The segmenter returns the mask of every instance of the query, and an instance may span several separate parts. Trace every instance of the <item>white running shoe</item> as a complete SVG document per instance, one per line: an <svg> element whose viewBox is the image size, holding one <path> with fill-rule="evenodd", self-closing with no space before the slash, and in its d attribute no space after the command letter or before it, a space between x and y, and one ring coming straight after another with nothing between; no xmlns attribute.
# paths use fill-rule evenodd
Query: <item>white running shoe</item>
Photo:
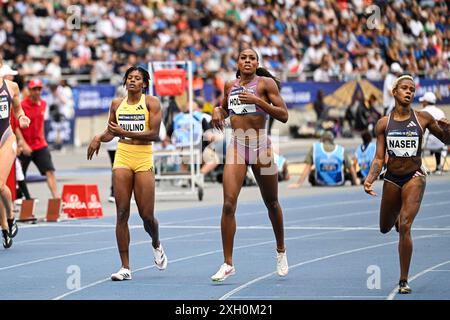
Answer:
<svg viewBox="0 0 450 320"><path fill-rule="evenodd" d="M225 263L223 263L220 267L216 274L215 274L211 277L212 281L215 281L220 282L225 280L230 276L234 275L236 271L235 272L235 267L227 264Z"/></svg>
<svg viewBox="0 0 450 320"><path fill-rule="evenodd" d="M131 272L129 269L121 267L119 271L117 273L113 273L111 276L111 280L115 281L130 280L132 279Z"/></svg>
<svg viewBox="0 0 450 320"><path fill-rule="evenodd" d="M279 276L286 276L288 273L288 263L287 258L286 251L284 252L277 252L277 272Z"/></svg>
<svg viewBox="0 0 450 320"><path fill-rule="evenodd" d="M166 269L168 263L168 259L161 244L160 244L158 248L156 248L156 249L152 247L153 250L154 260L156 266L159 270L163 270Z"/></svg>

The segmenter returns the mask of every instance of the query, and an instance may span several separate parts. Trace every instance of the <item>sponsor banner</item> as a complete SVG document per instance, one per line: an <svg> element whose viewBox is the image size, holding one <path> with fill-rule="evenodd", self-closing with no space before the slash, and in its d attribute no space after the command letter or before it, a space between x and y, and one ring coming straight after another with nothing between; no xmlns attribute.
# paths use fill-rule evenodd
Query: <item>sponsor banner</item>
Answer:
<svg viewBox="0 0 450 320"><path fill-rule="evenodd" d="M159 96L177 96L181 95L185 92L186 84L186 71L183 69L164 69L160 70L154 70L154 82L156 94Z"/></svg>
<svg viewBox="0 0 450 320"><path fill-rule="evenodd" d="M108 112L112 101L115 95L116 87L111 85L80 85L75 87L71 90L73 90L75 113L76 116L90 116Z"/></svg>
<svg viewBox="0 0 450 320"><path fill-rule="evenodd" d="M318 90L323 90L325 97L331 95L342 86L348 82L312 82L314 81L299 82L291 81L282 83L281 95L286 103L288 108L304 108L307 104L314 103L316 99ZM418 99L427 91L431 91L435 93L438 99L436 105L450 104L450 79L432 80L434 79L416 79L417 87L414 103L419 103ZM212 101L214 93L214 87L209 83L205 83L204 93L207 101ZM383 88L383 81L369 81L372 85L382 92ZM353 91L347 94L353 94Z"/></svg>
<svg viewBox="0 0 450 320"><path fill-rule="evenodd" d="M97 185L64 185L63 187L62 198L63 212L67 214L69 218L98 218L103 216L101 204Z"/></svg>
<svg viewBox="0 0 450 320"><path fill-rule="evenodd" d="M282 83L281 94L288 108L303 108L307 104L315 102L317 96L317 92L321 89L326 97L331 94L335 91L341 86L345 84L344 82L314 82L310 81L308 82L286 82Z"/></svg>
<svg viewBox="0 0 450 320"><path fill-rule="evenodd" d="M419 98L424 95L425 92L429 91L434 92L437 98L436 105L445 104L450 104L450 79L433 80L427 79L420 79L415 83L417 84L414 102L419 103Z"/></svg>
<svg viewBox="0 0 450 320"><path fill-rule="evenodd" d="M45 120L44 124L45 128L45 134L46 140L49 145L56 144L66 144L70 145L74 144L74 133L75 119L71 119L69 120L63 120L59 122L56 122L52 120Z"/></svg>

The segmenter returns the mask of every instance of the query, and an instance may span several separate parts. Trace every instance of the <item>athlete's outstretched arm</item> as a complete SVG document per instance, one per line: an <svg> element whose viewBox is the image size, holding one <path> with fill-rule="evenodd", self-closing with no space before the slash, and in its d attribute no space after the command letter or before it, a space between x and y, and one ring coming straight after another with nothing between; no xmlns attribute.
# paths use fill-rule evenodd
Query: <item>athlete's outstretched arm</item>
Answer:
<svg viewBox="0 0 450 320"><path fill-rule="evenodd" d="M425 118L427 122L427 126L426 128L435 136L445 144L450 144L450 122L448 119L444 118L436 120L428 113L426 112L420 112L420 115L424 117Z"/></svg>
<svg viewBox="0 0 450 320"><path fill-rule="evenodd" d="M94 137L91 141L88 147L87 154L87 160L91 160L94 153L97 155L100 148L101 142L106 142L110 141L114 138L113 134L109 132L108 127L107 127L104 132L95 136ZM116 122L116 116L115 111L118 105L120 104L121 100L120 98L115 98L111 103L109 114L109 115L108 123L115 122Z"/></svg>
<svg viewBox="0 0 450 320"><path fill-rule="evenodd" d="M266 93L269 99L270 103L267 102L253 94L246 92L239 94L239 100L243 103L251 103L259 105L262 108L271 116L277 120L286 123L288 119L288 113L286 104L282 98L276 82L271 78L264 77L263 79Z"/></svg>
<svg viewBox="0 0 450 320"><path fill-rule="evenodd" d="M377 122L376 127L376 136L377 140L376 145L376 152L375 157L373 161L368 175L364 183L364 188L365 192L373 196L376 196L376 194L373 190L373 185L372 187L373 182L377 179L380 173L385 162L386 149L384 133L387 125L388 117L383 117Z"/></svg>
<svg viewBox="0 0 450 320"><path fill-rule="evenodd" d="M290 184L288 187L290 189L300 188L308 176L311 171L312 167L312 164L306 164L297 182L295 183Z"/></svg>
<svg viewBox="0 0 450 320"><path fill-rule="evenodd" d="M155 97L151 96L146 96L146 105L149 111L149 130L141 132L132 132L123 130L117 123L115 120L109 122L108 127L108 131L115 136L131 138L132 139L147 141L157 141L159 138L159 133L161 121L161 108L159 99Z"/></svg>

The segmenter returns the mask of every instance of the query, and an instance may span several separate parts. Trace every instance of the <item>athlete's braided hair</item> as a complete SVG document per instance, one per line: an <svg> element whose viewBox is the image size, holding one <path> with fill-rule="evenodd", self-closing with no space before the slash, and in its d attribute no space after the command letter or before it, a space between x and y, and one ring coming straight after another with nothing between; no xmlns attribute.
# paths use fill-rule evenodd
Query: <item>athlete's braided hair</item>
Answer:
<svg viewBox="0 0 450 320"><path fill-rule="evenodd" d="M127 79L130 73L134 71L137 71L142 75L144 84L146 85L144 89L145 92L147 92L149 88L150 84L150 76L148 72L148 71L141 67L133 66L132 66L128 68L123 78L123 84L125 87Z"/></svg>
<svg viewBox="0 0 450 320"><path fill-rule="evenodd" d="M256 70L256 75L258 76L262 76L272 78L275 82L279 90L281 90L281 84L280 80L270 73L267 69L262 67L258 67ZM257 60L258 61L259 61L259 57L257 51L252 48L247 48L255 53ZM239 78L240 76L240 70L237 70L236 74L236 78ZM248 49L244 49L239 54L239 56L242 52L243 51Z"/></svg>

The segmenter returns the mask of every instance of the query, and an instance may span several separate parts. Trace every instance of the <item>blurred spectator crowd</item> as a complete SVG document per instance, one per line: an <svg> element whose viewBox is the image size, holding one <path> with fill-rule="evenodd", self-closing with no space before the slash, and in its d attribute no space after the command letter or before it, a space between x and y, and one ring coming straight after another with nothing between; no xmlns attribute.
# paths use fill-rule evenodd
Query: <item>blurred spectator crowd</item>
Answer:
<svg viewBox="0 0 450 320"><path fill-rule="evenodd" d="M56 81L65 75L78 75L79 79L89 82L110 82L118 84L125 70L131 65L147 66L148 61L179 60L193 60L196 77L220 87L224 81L234 77L237 55L242 48L251 47L258 51L262 64L283 80L313 80L317 81L346 80L362 77L372 80L382 80L392 62L399 62L404 71L420 77L443 78L450 76L450 18L446 2L441 0L432 1L400 0L391 1L343 0L332 1L280 0L126 0L78 0L72 1L10 0L0 3L0 53L23 76L45 75Z"/></svg>

